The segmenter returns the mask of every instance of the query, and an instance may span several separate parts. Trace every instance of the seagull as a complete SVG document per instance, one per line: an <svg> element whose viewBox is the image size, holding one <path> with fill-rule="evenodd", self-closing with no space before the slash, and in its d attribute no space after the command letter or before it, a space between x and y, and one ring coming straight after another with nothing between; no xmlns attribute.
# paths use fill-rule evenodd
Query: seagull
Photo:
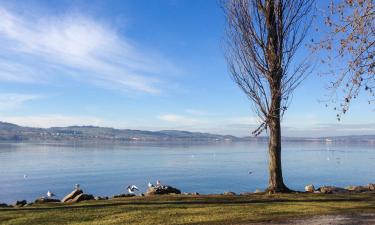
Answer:
<svg viewBox="0 0 375 225"><path fill-rule="evenodd" d="M155 186L149 182L148 185L149 188L153 188Z"/></svg>
<svg viewBox="0 0 375 225"><path fill-rule="evenodd" d="M25 173L23 176L24 180L25 179L28 177Z"/></svg>
<svg viewBox="0 0 375 225"><path fill-rule="evenodd" d="M133 185L129 185L127 188L129 194L134 194L134 192L140 190L136 187L138 186Z"/></svg>
<svg viewBox="0 0 375 225"><path fill-rule="evenodd" d="M254 172L250 171L249 170L248 174L252 174Z"/></svg>
<svg viewBox="0 0 375 225"><path fill-rule="evenodd" d="M46 194L48 198L50 198L56 195L48 190L47 194Z"/></svg>
<svg viewBox="0 0 375 225"><path fill-rule="evenodd" d="M80 189L80 184L75 184L75 189L78 189L76 190Z"/></svg>
<svg viewBox="0 0 375 225"><path fill-rule="evenodd" d="M157 180L156 182L156 186L159 187L161 186L160 180Z"/></svg>

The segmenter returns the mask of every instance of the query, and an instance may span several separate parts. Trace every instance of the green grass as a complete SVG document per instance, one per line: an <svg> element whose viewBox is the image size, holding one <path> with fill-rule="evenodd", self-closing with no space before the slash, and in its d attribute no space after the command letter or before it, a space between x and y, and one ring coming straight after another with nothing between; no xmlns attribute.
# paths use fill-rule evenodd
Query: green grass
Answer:
<svg viewBox="0 0 375 225"><path fill-rule="evenodd" d="M171 196L137 197L98 201L90 201L74 204L48 203L19 208L0 208L0 224L7 224L121 224L238 224L247 224L254 222L266 221L324 214L334 214L364 212L375 212L375 194L370 192L365 194L293 194L271 195L255 194L247 196L220 196L216 195L204 196Z"/></svg>

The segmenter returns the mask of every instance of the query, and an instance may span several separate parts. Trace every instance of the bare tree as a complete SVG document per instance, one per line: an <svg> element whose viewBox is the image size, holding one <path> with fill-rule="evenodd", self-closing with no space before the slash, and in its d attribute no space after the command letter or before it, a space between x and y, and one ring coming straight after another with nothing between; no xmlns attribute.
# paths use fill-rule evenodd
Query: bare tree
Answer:
<svg viewBox="0 0 375 225"><path fill-rule="evenodd" d="M311 23L311 13L314 8L314 0L232 0L223 3L227 20L226 41L226 56L232 78L252 102L253 109L260 119L260 125L252 134L257 135L269 130L269 184L268 191L273 193L290 191L284 183L282 174L281 155L281 120L289 105L292 93L308 73L309 65L307 59L299 60L294 59L298 48L302 43Z"/></svg>
<svg viewBox="0 0 375 225"><path fill-rule="evenodd" d="M369 103L375 100L375 59L375 6L373 0L340 0L335 4L332 0L328 6L328 10L325 14L325 22L328 32L324 35L322 40L311 44L313 50L325 50L326 55L325 59L322 59L322 63L328 65L329 70L326 74L331 75L332 81L329 88L331 90L330 99L334 104L339 97L338 105L334 109L338 111L336 119L340 120L341 116L346 113L350 106L350 102L358 96L361 90L367 91L370 95ZM344 92L337 92L340 88Z"/></svg>

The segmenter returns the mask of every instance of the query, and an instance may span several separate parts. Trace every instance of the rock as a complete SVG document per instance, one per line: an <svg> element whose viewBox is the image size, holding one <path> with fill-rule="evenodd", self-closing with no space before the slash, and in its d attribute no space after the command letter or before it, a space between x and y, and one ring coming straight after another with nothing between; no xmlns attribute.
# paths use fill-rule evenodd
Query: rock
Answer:
<svg viewBox="0 0 375 225"><path fill-rule="evenodd" d="M370 191L375 191L375 184L371 183L367 185Z"/></svg>
<svg viewBox="0 0 375 225"><path fill-rule="evenodd" d="M320 192L321 193L327 194L336 193L344 193L348 192L348 190L341 188L333 186L323 186L318 189Z"/></svg>
<svg viewBox="0 0 375 225"><path fill-rule="evenodd" d="M73 199L77 196L83 193L84 192L80 189L76 189L74 190L63 198L61 201L62 202L68 202L68 201Z"/></svg>
<svg viewBox="0 0 375 225"><path fill-rule="evenodd" d="M108 197L105 197L97 196L93 199L98 200L108 200Z"/></svg>
<svg viewBox="0 0 375 225"><path fill-rule="evenodd" d="M314 186L311 184L306 186L305 187L305 192L313 193L315 190Z"/></svg>
<svg viewBox="0 0 375 225"><path fill-rule="evenodd" d="M27 201L25 200L21 200L23 201L16 201L13 205L13 206L18 207L22 207L26 205L27 203Z"/></svg>
<svg viewBox="0 0 375 225"><path fill-rule="evenodd" d="M345 187L346 190L356 192L365 192L369 191L369 187L367 186L349 186Z"/></svg>
<svg viewBox="0 0 375 225"><path fill-rule="evenodd" d="M75 203L78 202L91 200L95 200L94 196L89 194L84 194L82 193L78 195L73 199L70 199L72 200L68 202L71 202Z"/></svg>
<svg viewBox="0 0 375 225"><path fill-rule="evenodd" d="M134 194L118 194L120 195L115 195L111 198L118 198L129 197L133 197L137 195Z"/></svg>
<svg viewBox="0 0 375 225"><path fill-rule="evenodd" d="M11 207L11 206L5 203L0 203L0 207Z"/></svg>
<svg viewBox="0 0 375 225"><path fill-rule="evenodd" d="M149 187L146 193L145 194L146 196L151 195L155 195L172 194L181 194L181 191L179 189L169 186L158 186L154 187Z"/></svg>
<svg viewBox="0 0 375 225"><path fill-rule="evenodd" d="M223 195L229 196L233 196L237 194L233 192L232 192L224 192Z"/></svg>
<svg viewBox="0 0 375 225"><path fill-rule="evenodd" d="M261 193L263 192L259 189L257 189L253 192L256 193Z"/></svg>
<svg viewBox="0 0 375 225"><path fill-rule="evenodd" d="M37 199L33 202L35 203L39 203L37 204L42 203L57 202L62 202L58 199L54 199L42 197Z"/></svg>

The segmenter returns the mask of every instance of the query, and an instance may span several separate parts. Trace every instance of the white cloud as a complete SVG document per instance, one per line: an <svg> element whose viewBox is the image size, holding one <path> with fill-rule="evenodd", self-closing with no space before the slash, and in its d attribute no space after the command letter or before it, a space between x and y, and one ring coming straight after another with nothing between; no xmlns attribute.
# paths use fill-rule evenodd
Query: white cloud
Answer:
<svg viewBox="0 0 375 225"><path fill-rule="evenodd" d="M187 126L196 125L202 122L202 121L199 120L194 118L188 117L182 115L170 114L159 115L158 119L171 123L174 125L178 125Z"/></svg>
<svg viewBox="0 0 375 225"><path fill-rule="evenodd" d="M0 93L0 110L7 110L16 108L22 105L23 103L40 98L42 97L39 95L26 94L8 93Z"/></svg>
<svg viewBox="0 0 375 225"><path fill-rule="evenodd" d="M254 125L259 124L258 118L256 117L233 117L226 120L226 123L233 125Z"/></svg>
<svg viewBox="0 0 375 225"><path fill-rule="evenodd" d="M198 116L204 116L208 115L208 113L202 110L194 109L186 109L185 112L191 115Z"/></svg>
<svg viewBox="0 0 375 225"><path fill-rule="evenodd" d="M1 120L7 122L12 123L23 126L47 128L57 126L63 126L84 125L90 125L99 126L103 124L103 120L99 118L95 117L75 116L70 116L55 114L47 114L49 115L29 116L1 116Z"/></svg>
<svg viewBox="0 0 375 225"><path fill-rule="evenodd" d="M176 70L174 66L162 57L154 53L141 48L123 37L113 28L105 24L97 22L90 18L79 15L67 14L62 17L23 17L16 15L0 6L0 16L1 20L0 27L0 80L26 82L38 82L49 78L57 73L63 73L79 80L107 87L151 93L160 93L162 82L159 77L163 72Z"/></svg>

